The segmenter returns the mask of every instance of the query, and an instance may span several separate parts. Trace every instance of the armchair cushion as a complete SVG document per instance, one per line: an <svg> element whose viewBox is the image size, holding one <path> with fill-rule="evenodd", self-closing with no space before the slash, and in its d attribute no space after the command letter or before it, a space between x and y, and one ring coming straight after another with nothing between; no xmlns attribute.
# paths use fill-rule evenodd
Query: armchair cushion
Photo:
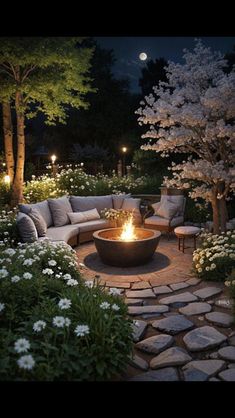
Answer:
<svg viewBox="0 0 235 418"><path fill-rule="evenodd" d="M170 220L174 217L179 210L179 205L176 203L165 199L160 202L160 206L159 207L156 211L156 215L167 219Z"/></svg>
<svg viewBox="0 0 235 418"><path fill-rule="evenodd" d="M185 195L162 195L161 198L161 202L168 201L172 203L174 203L178 206L178 210L176 214L176 216L182 216L184 215L184 211L185 207L186 199L184 196Z"/></svg>
<svg viewBox="0 0 235 418"><path fill-rule="evenodd" d="M145 224L148 225L160 226L173 227L177 226L182 224L184 220L183 216L179 216L175 217L170 221L169 219L163 218L156 215L154 215L147 218L145 220Z"/></svg>

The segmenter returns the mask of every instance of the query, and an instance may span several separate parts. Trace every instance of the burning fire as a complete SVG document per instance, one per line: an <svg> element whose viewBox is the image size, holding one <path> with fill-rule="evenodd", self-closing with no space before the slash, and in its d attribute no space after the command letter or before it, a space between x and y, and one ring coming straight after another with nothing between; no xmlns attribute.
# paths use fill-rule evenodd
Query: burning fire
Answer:
<svg viewBox="0 0 235 418"><path fill-rule="evenodd" d="M137 237L135 233L135 228L133 224L133 217L129 217L131 218L125 222L122 228L122 232L120 236L120 239L124 241L131 241L137 239Z"/></svg>

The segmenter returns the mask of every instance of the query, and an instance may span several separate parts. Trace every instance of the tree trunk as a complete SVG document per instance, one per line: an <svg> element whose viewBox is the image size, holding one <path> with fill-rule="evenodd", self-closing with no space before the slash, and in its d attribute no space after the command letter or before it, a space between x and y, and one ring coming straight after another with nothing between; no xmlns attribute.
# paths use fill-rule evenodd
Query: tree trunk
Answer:
<svg viewBox="0 0 235 418"><path fill-rule="evenodd" d="M10 179L10 184L12 184L14 177L14 162L13 141L13 130L12 123L11 110L10 103L8 102L2 102L3 121L4 143L5 151L5 155L7 170L7 174L9 175Z"/></svg>
<svg viewBox="0 0 235 418"><path fill-rule="evenodd" d="M23 201L23 190L24 174L25 152L25 144L24 121L24 112L22 108L23 103L22 102L22 96L20 92L16 92L15 105L16 109L17 127L17 157L15 175L13 186L13 189L11 202L11 206L16 206Z"/></svg>
<svg viewBox="0 0 235 418"><path fill-rule="evenodd" d="M226 232L226 224L228 220L228 215L226 202L225 198L222 198L219 202L220 217L221 231L222 232Z"/></svg>
<svg viewBox="0 0 235 418"><path fill-rule="evenodd" d="M211 203L212 204L213 216L213 233L215 234L219 234L220 232L219 226L220 224L219 211L219 207L218 203L217 196L213 196L213 199Z"/></svg>

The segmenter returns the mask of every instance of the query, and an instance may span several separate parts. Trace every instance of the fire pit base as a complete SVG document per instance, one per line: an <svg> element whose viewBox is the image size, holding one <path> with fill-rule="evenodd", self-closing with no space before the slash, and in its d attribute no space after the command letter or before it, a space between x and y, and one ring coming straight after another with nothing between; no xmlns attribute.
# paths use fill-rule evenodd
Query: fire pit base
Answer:
<svg viewBox="0 0 235 418"><path fill-rule="evenodd" d="M122 229L123 228L111 228L94 232L93 235L94 240L97 251L103 263L113 266L122 267L131 267L141 265L147 263L152 257L158 245L160 239L161 233L155 230L140 228L135 228L135 232L137 236L137 240L125 241L119 239Z"/></svg>

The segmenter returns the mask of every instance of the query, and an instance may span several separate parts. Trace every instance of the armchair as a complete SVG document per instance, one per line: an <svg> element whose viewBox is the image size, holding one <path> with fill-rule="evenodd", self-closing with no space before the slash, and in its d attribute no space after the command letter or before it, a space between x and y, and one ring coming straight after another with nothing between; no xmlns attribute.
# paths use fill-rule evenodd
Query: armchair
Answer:
<svg viewBox="0 0 235 418"><path fill-rule="evenodd" d="M168 233L172 232L176 226L183 225L184 221L184 215L186 202L186 198L181 195L174 195L168 196L162 194L160 202L154 204L150 206L150 209L146 213L144 217L144 228L155 229L160 231L164 231ZM167 201L179 205L178 211L172 216L164 217L158 215L158 211L160 206L163 202L167 205Z"/></svg>

